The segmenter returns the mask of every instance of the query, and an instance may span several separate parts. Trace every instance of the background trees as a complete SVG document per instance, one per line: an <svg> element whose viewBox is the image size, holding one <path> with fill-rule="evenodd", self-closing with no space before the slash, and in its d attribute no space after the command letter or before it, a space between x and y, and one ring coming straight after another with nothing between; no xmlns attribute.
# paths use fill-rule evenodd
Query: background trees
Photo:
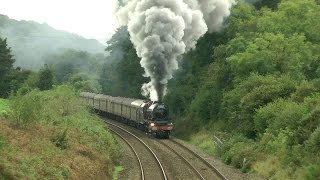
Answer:
<svg viewBox="0 0 320 180"><path fill-rule="evenodd" d="M69 49L61 52L61 53L49 55L45 57L47 63L53 71L54 80L56 81L56 84L69 84L74 86L78 90L88 91L95 92L101 92L101 86L98 81L100 74L102 70L102 66L106 59L105 55L101 54L92 54L84 51L80 51Z"/></svg>
<svg viewBox="0 0 320 180"><path fill-rule="evenodd" d="M137 57L135 49L129 38L129 35L126 27L121 27L117 31L108 42L108 46L105 50L111 54L107 57L100 74L99 81L102 86L102 91L103 93L115 96L123 96L135 98L143 98L141 94L141 87L143 83L147 82L147 78L143 77L144 72L142 67L140 65L140 59Z"/></svg>
<svg viewBox="0 0 320 180"><path fill-rule="evenodd" d="M39 71L39 79L37 83L37 87L41 90L48 90L52 88L53 84L53 73L51 69L46 65L45 64L44 68Z"/></svg>
<svg viewBox="0 0 320 180"><path fill-rule="evenodd" d="M9 95L10 91L10 80L11 82L10 74L13 69L13 65L14 61L13 57L11 53L11 49L9 48L7 44L7 40L0 37L0 79L0 97L6 97Z"/></svg>
<svg viewBox="0 0 320 180"><path fill-rule="evenodd" d="M69 49L74 49L88 52L93 54L98 53L103 53L104 45L100 43L96 40L90 39L86 39L80 36L74 34L59 30L54 29L47 24L42 24L32 21L27 21L23 20L19 21L12 19L4 15L0 15L0 36L8 39L7 41L10 47L12 47L12 53L15 57L16 60L15 65L25 68L34 70L38 70L46 63L44 57L48 55L55 54L60 54L62 50Z"/></svg>

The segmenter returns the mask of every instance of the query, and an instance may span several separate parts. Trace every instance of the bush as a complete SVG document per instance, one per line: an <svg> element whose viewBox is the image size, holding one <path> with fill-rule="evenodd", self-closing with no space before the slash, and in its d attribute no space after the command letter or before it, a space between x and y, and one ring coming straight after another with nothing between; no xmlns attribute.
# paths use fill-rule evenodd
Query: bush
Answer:
<svg viewBox="0 0 320 180"><path fill-rule="evenodd" d="M216 146L217 146L214 141L211 134L207 130L203 130L199 132L198 133L191 136L190 142L200 148L207 153L211 155L214 155Z"/></svg>
<svg viewBox="0 0 320 180"><path fill-rule="evenodd" d="M306 146L309 152L313 152L316 153L320 151L320 124L317 129L315 129L313 133L310 136L310 137L306 143Z"/></svg>
<svg viewBox="0 0 320 180"><path fill-rule="evenodd" d="M220 112L220 119L225 122L225 127L223 128L233 132L240 132L246 135L246 137L253 139L257 137L256 130L254 127L254 117L256 113L256 110L269 104L277 99L290 97L290 95L295 89L294 82L287 76L282 76L268 75L264 76L253 74L252 73L249 77L237 85L233 90L225 92L223 96L223 100ZM263 131L266 125L262 124L262 129L257 130Z"/></svg>
<svg viewBox="0 0 320 180"><path fill-rule="evenodd" d="M56 136L53 140L53 141L57 147L61 149L62 150L66 149L68 146L68 141L67 130L69 129L66 129L63 131L64 132Z"/></svg>
<svg viewBox="0 0 320 180"><path fill-rule="evenodd" d="M43 100L41 97L41 93L36 90L34 90L29 93L25 95L17 95L13 97L11 97L10 102L10 106L12 111L10 115L11 115L12 119L14 119L18 127L25 127L35 121L41 120L40 119L43 106Z"/></svg>
<svg viewBox="0 0 320 180"><path fill-rule="evenodd" d="M0 99L0 118L1 116L4 117L8 116L8 115L10 112L10 110L7 100L3 99Z"/></svg>
<svg viewBox="0 0 320 180"><path fill-rule="evenodd" d="M6 140L1 134L0 137L0 152L4 146L6 142Z"/></svg>
<svg viewBox="0 0 320 180"><path fill-rule="evenodd" d="M191 103L189 109L189 114L193 114L200 119L205 123L209 122L211 120L216 120L218 119L217 115L219 111L222 97L222 92L218 91L214 89L204 89L199 91L196 95L194 99Z"/></svg>
<svg viewBox="0 0 320 180"><path fill-rule="evenodd" d="M298 179L301 180L314 180L319 178L320 176L320 165L318 164L312 164L314 165L309 165L298 170L300 171L297 172L298 176Z"/></svg>
<svg viewBox="0 0 320 180"><path fill-rule="evenodd" d="M292 129L297 129L301 124L301 120L303 116L307 114L307 107L302 104L298 104L289 100L286 100L280 99L276 101L272 103L271 103L264 107L259 109L256 114L254 118L255 127L258 132L259 132L261 136L266 130L268 127L268 132L275 134L276 134L280 131L279 130L287 128Z"/></svg>
<svg viewBox="0 0 320 180"><path fill-rule="evenodd" d="M77 95L70 86L59 86L54 89L47 91L42 91L34 90L24 96L18 95L11 97L10 104L12 108L11 117L15 120L18 127L25 128L37 122L40 123L62 127L65 129L77 127L87 139L83 139L89 144L104 144L98 147L100 152L113 152L115 142L112 136L103 128L104 124L95 117L88 113L87 107L83 105ZM53 140L56 146L62 149L68 148L68 143L67 129L64 133L57 135ZM105 144L106 142L112 143L110 144Z"/></svg>
<svg viewBox="0 0 320 180"><path fill-rule="evenodd" d="M235 167L240 169L244 172L250 171L251 165L255 160L255 159L257 152L257 144L253 141L246 138L242 136L235 136L226 141L225 141L223 145L216 149L216 153L221 156L226 164L230 164Z"/></svg>

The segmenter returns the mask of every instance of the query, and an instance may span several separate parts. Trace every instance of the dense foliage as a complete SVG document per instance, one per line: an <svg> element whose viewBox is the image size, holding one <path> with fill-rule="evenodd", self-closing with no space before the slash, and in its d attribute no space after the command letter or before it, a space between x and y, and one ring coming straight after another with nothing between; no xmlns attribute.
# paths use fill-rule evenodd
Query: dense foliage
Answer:
<svg viewBox="0 0 320 180"><path fill-rule="evenodd" d="M230 40L213 47L213 50L198 48L186 56L191 56L185 64L201 61L198 57L191 54L201 54L206 52L212 55L209 62L202 66L199 73L194 75L187 72L177 76L170 87L170 91L166 99L174 114L184 114L184 118L177 118L176 125L185 124L197 124L198 129L187 135L197 144L197 139L202 137L200 130L208 133L207 140L217 136L225 141L220 145L205 145L204 148L210 152L215 149L215 153L221 156L225 162L246 171L251 170L267 178L286 179L316 179L320 174L320 166L316 165L319 160L319 152L314 150L319 148L318 130L320 126L318 106L319 88L319 68L320 54L318 50L320 46L319 36L320 12L320 6L314 1L290 0L292 1L283 1L273 10L265 8L257 9L247 3L238 3L233 9L222 36ZM183 87L195 87L194 93L190 96ZM176 112L176 102L180 99L184 100ZM198 47L210 39L200 40ZM182 86L177 85L181 78L184 82ZM181 130L177 132L186 137L186 133ZM195 86L194 82L200 82ZM187 128L191 131L195 128ZM191 81L187 81L187 76Z"/></svg>
<svg viewBox="0 0 320 180"><path fill-rule="evenodd" d="M1 71L0 78L0 97L4 97L7 96L10 91L10 74L13 67L14 60L12 54L11 56L11 51L7 44L7 40L5 39L0 38L0 73Z"/></svg>
<svg viewBox="0 0 320 180"><path fill-rule="evenodd" d="M53 73L51 69L46 65L44 68L39 71L39 79L37 83L37 87L41 90L48 90L52 88L53 84Z"/></svg>
<svg viewBox="0 0 320 180"><path fill-rule="evenodd" d="M8 46L7 41L8 40L0 38L0 89L0 97L5 98L9 96L11 92L15 92L20 88L31 72L27 70L23 70L19 67L15 69L13 68L13 64L15 61L11 51L11 47Z"/></svg>

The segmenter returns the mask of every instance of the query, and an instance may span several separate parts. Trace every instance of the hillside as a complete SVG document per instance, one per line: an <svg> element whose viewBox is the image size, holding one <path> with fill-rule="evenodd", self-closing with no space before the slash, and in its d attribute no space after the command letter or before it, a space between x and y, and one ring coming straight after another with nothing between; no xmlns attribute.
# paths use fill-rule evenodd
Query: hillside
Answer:
<svg viewBox="0 0 320 180"><path fill-rule="evenodd" d="M43 65L45 61L45 57L50 54L56 54L60 52L64 49L72 49L84 51L95 54L96 53L104 53L104 46L96 40L90 39L86 39L78 35L55 29L46 24L41 24L31 21L25 21L23 20L19 21L11 19L7 16L0 14L0 37L7 38L8 45L11 47L15 60L16 58L15 66L18 66L29 69L38 69Z"/></svg>
<svg viewBox="0 0 320 180"><path fill-rule="evenodd" d="M42 92L35 90L23 96L18 95L8 100L0 99L0 179L86 179L111 179L113 172L115 163L115 159L118 155L118 146L115 140L109 131L105 128L105 124L95 116L89 113L89 109L79 103L78 95L69 86L61 86L54 89Z"/></svg>

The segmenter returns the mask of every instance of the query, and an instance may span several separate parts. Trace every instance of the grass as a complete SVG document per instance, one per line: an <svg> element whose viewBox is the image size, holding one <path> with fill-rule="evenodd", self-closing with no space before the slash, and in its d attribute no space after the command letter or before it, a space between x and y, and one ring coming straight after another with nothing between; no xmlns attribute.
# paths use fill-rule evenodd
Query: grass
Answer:
<svg viewBox="0 0 320 180"><path fill-rule="evenodd" d="M121 172L125 169L121 166L115 166L113 174L113 178L111 179L116 180L119 178L120 171Z"/></svg>
<svg viewBox="0 0 320 180"><path fill-rule="evenodd" d="M207 132L204 130L203 130L196 134L193 134L190 139L190 143L198 147L208 154L213 155L215 154L215 145L211 135Z"/></svg>
<svg viewBox="0 0 320 180"><path fill-rule="evenodd" d="M10 110L8 103L8 100L2 99L0 97L0 117L7 116L9 114Z"/></svg>
<svg viewBox="0 0 320 180"><path fill-rule="evenodd" d="M113 137L107 130L102 122L96 117L90 114L87 108L81 105L76 94L69 87L58 87L56 89L44 92L34 91L24 96L20 96L12 97L9 101L5 100L1 100L1 105L0 109L10 107L7 117L0 118L0 179L104 179L113 178L114 160L118 155L118 147L117 143ZM41 105L23 107L23 104L27 104L32 101L33 103L41 103ZM34 98L39 101L33 102ZM19 122L15 118L20 118ZM37 109L31 109L36 107Z"/></svg>

